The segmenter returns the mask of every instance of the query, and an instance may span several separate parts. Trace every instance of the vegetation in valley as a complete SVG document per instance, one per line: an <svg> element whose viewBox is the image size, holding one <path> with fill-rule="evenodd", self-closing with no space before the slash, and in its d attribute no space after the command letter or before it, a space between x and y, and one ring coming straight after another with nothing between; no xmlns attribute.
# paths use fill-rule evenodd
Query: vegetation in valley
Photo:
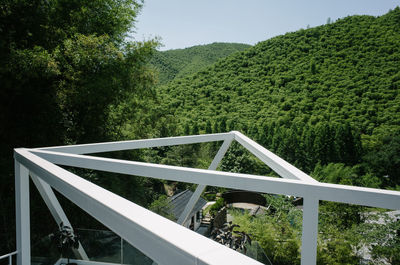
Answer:
<svg viewBox="0 0 400 265"><path fill-rule="evenodd" d="M400 190L400 7L380 17L351 16L326 25L285 34L253 45L216 43L179 50L157 52L158 41L126 42L126 36L131 30L142 5L141 0L53 1L6 1L0 5L0 137L0 201L0 239L0 254L15 250L14 233L13 152L14 147L31 147L220 132L239 130L320 181L325 182ZM385 258L394 264L399 260L399 236L387 239L386 234L400 230L398 222L385 226L365 222L367 208L321 202L318 264L357 264L359 258L354 250L362 243L369 244L374 258ZM301 212L285 197L267 196L277 211L257 217L235 213L235 219L247 233L252 234L275 264L298 264L301 239ZM188 184L67 168L95 183L165 216L165 184L176 189L194 188ZM101 154L105 156L174 165L207 168L218 149L218 143L210 143ZM238 144L233 144L218 169L228 171L277 176L271 170ZM56 227L36 191L32 188L31 197L32 240L38 239ZM102 227L57 193L73 226ZM208 191L219 192L223 190L209 186Z"/></svg>
<svg viewBox="0 0 400 265"><path fill-rule="evenodd" d="M0 113L0 181L0 211L2 218L0 218L0 253L8 253L15 250L15 229L13 159L13 148L47 146L65 144L96 142L120 138L119 128L124 112L134 115L140 112L145 112L149 102L155 99L152 88L154 81L153 71L148 68L148 61L158 45L157 41L135 42L126 42L126 37L133 27L136 17L142 5L142 1L128 0L119 1L101 0L96 1L68 0L48 1L36 0L28 1L2 1L0 5ZM56 225L49 216L47 208L40 206L41 200L38 196L31 204L33 242ZM144 182L130 177L118 190L131 199L142 196L123 187L131 187L142 189ZM95 173L86 173L89 179L113 186L102 178L95 178ZM69 213L73 225L79 219L79 215ZM32 188L31 196L37 196L37 192ZM115 180L114 185L120 182L111 176L109 180ZM147 198L141 199L146 203Z"/></svg>
<svg viewBox="0 0 400 265"><path fill-rule="evenodd" d="M381 17L363 16L351 16L326 25L290 33L262 42L242 52L234 54L194 74L175 79L157 90L162 101L163 113L176 117L179 131L187 133L212 133L239 130L320 181L324 182L380 188L400 189L400 108L400 49L400 11L398 7ZM363 244L369 246L376 263L383 257L390 261L398 259L393 247L399 238L394 236L393 241L379 246L373 243L387 239L389 229L384 227L396 227L396 221L387 225L366 223L366 213L376 210L358 206L324 202L320 203L320 231L318 251L318 264L359 264L360 255L357 251ZM254 234L275 264L299 264L299 252L300 232L283 213L278 221L273 214L260 217L238 216L236 220L242 227L248 227L247 233ZM234 144L229 150L220 167L225 170L265 175L275 175L268 168L238 145ZM274 248L280 244L290 244L290 246ZM396 228L391 228L390 233L396 234ZM260 234L256 231L270 231ZM287 250L294 253L281 253Z"/></svg>
<svg viewBox="0 0 400 265"><path fill-rule="evenodd" d="M399 166L400 104L399 90L400 86L400 11L399 7L380 17L364 16L353 16L341 19L331 24L285 34L260 43L242 52L234 54L194 74L174 80L158 89L159 96L163 99L163 112L176 117L182 132L187 127L194 128L201 133L218 132L239 130L269 149L309 173L313 172L316 165L325 166L331 163L340 163L352 167L358 165L356 172L361 175L370 174L379 178L383 186L395 187L400 184Z"/></svg>
<svg viewBox="0 0 400 265"><path fill-rule="evenodd" d="M219 60L239 51L242 51L250 47L251 45L235 43L213 43L211 44L194 46L188 48L163 51L159 51L155 53L150 61L151 65L153 65L158 72L158 78L159 84L165 84L173 79L183 77L190 74L193 74L204 68L213 64Z"/></svg>

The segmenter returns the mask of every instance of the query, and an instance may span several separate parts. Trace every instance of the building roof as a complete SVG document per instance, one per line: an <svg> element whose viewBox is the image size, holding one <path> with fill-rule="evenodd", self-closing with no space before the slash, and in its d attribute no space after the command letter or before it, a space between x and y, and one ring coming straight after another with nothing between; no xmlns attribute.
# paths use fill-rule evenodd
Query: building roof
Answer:
<svg viewBox="0 0 400 265"><path fill-rule="evenodd" d="M179 193L169 198L169 201L171 205L171 213L176 217L174 218L178 219L180 215L181 215L190 199L193 194L193 192L189 190L185 190L185 191ZM200 211L207 202L206 200L200 197L195 206L189 216L193 216L197 211Z"/></svg>

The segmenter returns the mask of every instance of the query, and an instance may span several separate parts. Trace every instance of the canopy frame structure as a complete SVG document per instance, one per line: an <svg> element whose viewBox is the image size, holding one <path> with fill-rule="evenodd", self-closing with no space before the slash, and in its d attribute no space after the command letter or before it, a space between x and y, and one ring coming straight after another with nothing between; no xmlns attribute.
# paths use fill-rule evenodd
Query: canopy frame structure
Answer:
<svg viewBox="0 0 400 265"><path fill-rule="evenodd" d="M233 131L225 133L174 137L65 146L49 147L32 149L22 148L14 149L15 171L17 258L17 265L30 264L29 178L30 176L57 223L70 224L53 191L53 188L80 207L132 245L159 264L262 264L254 260L181 226L187 219L189 214L207 185L265 193L291 195L304 198L301 261L302 265L316 264L316 256L318 225L318 201L323 200L400 210L400 192L334 184L320 183L308 175L239 132ZM199 184L177 224L90 182L60 167L67 166L139 176ZM211 142L224 141L208 170L155 164L99 157L88 154L165 146ZM232 141L236 141L266 164L282 178L278 178L218 171L216 170ZM77 257L87 261L88 257L81 245L76 252Z"/></svg>

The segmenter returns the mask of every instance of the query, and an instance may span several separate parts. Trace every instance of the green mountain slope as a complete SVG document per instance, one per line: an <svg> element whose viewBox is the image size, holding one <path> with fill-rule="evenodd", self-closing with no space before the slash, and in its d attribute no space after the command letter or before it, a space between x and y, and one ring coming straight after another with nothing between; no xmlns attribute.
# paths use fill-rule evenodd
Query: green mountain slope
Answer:
<svg viewBox="0 0 400 265"><path fill-rule="evenodd" d="M211 44L195 46L183 49L179 49L157 52L151 61L151 64L159 71L159 83L164 84L173 79L185 76L186 75L194 73L218 61L218 60L236 52L244 50L252 46L247 44L233 43L213 43Z"/></svg>
<svg viewBox="0 0 400 265"><path fill-rule="evenodd" d="M383 126L398 126L400 122L400 9L396 9L381 17L363 16L348 17L331 24L287 34L263 42L243 52L235 54L193 75L178 79L161 88L159 92L163 97L169 97L168 109L174 110L175 114L183 119L187 118L193 121L199 121L199 127L205 129L206 120L222 117L242 125L269 121L273 121L290 126L294 122L315 124L320 121L335 121L340 122L347 120L358 127L362 133L371 134L374 129Z"/></svg>
<svg viewBox="0 0 400 265"><path fill-rule="evenodd" d="M332 162L354 165L361 162L361 158L373 150L378 152L385 136L399 135L400 115L400 8L396 9L381 17L365 16L351 16L330 24L286 34L260 43L240 53L236 53L197 73L175 80L164 86L160 86L158 93L163 99L164 111L178 118L183 127L187 124L201 132L215 132L235 129L243 131L262 144L308 172L312 171L317 163L324 164ZM363 147L361 151L360 137Z"/></svg>

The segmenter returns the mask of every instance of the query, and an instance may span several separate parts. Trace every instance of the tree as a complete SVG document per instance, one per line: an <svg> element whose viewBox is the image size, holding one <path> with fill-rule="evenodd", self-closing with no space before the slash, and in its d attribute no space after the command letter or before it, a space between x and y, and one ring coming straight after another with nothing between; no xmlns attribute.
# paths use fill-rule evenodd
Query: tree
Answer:
<svg viewBox="0 0 400 265"><path fill-rule="evenodd" d="M185 123L184 128L184 135L190 135L190 128L189 123Z"/></svg>
<svg viewBox="0 0 400 265"><path fill-rule="evenodd" d="M150 86L153 82L153 74L147 67L147 61L157 45L157 41L137 42L125 42L127 34L132 31L136 17L142 5L142 1L130 0L115 1L107 0L86 1L77 0L23 1L6 1L1 3L0 22L0 113L0 140L2 144L0 148L0 176L2 184L0 190L0 200L4 203L1 210L6 218L0 220L0 234L6 235L0 244L0 252L10 252L13 248L14 195L8 187L13 186L12 175L12 148L21 146L32 147L74 143L103 141L112 138L115 123L109 121L110 109L133 97L144 99L152 97ZM131 107L130 112L139 111Z"/></svg>
<svg viewBox="0 0 400 265"><path fill-rule="evenodd" d="M374 188L379 188L380 184L380 180L378 178L368 174L361 176L357 173L358 167L350 167L340 163L338 164L331 163L325 166L317 165L311 175L319 181L329 183L360 186L368 186ZM350 228L353 224L359 224L362 220L362 212L365 207L332 202L323 202L321 205L321 210L327 214L322 215L325 223L330 224L335 224L336 227L344 229Z"/></svg>
<svg viewBox="0 0 400 265"><path fill-rule="evenodd" d="M221 132L219 130L219 127L217 122L216 120L213 124L212 130L214 134L215 133Z"/></svg>
<svg viewBox="0 0 400 265"><path fill-rule="evenodd" d="M194 123L192 130L192 134L194 135L198 135L199 133L199 128L197 123L198 122Z"/></svg>
<svg viewBox="0 0 400 265"><path fill-rule="evenodd" d="M210 120L207 120L206 125L206 129L205 130L206 134L211 134L212 133L212 129L211 125L212 127Z"/></svg>
<svg viewBox="0 0 400 265"><path fill-rule="evenodd" d="M150 210L166 218L171 220L176 221L175 218L172 213L172 207L166 195L160 195L159 197L150 204L149 209Z"/></svg>
<svg viewBox="0 0 400 265"><path fill-rule="evenodd" d="M227 118L223 117L220 122L219 127L219 132L220 132L222 133L227 131L227 128L226 119Z"/></svg>
<svg viewBox="0 0 400 265"><path fill-rule="evenodd" d="M385 259L391 264L400 264L400 216L392 216L392 217L385 213L373 213L369 215L369 222L366 222L358 228L359 233L363 235L363 241L369 249L371 251L372 257L376 263L380 263L380 259Z"/></svg>
<svg viewBox="0 0 400 265"><path fill-rule="evenodd" d="M283 265L296 264L300 264L300 239L301 235L300 231L301 227L301 211L297 209L288 201L282 196L269 196L268 194L267 199L268 203L272 204L275 210L274 214L267 212L264 214L255 216L251 216L248 212L243 213L238 211L230 211L230 213L234 218L233 223L240 226L240 230L250 235L254 241L257 241L264 250L266 254L273 264Z"/></svg>
<svg viewBox="0 0 400 265"><path fill-rule="evenodd" d="M314 146L313 146L316 156L317 160L322 164L326 164L333 160L331 159L334 155L332 133L331 128L328 123L318 123L315 128L315 135Z"/></svg>
<svg viewBox="0 0 400 265"><path fill-rule="evenodd" d="M384 176L385 184L391 186L400 185L400 135L395 135L393 136L383 136L373 148L364 156L364 160L367 164L371 171L383 178Z"/></svg>

